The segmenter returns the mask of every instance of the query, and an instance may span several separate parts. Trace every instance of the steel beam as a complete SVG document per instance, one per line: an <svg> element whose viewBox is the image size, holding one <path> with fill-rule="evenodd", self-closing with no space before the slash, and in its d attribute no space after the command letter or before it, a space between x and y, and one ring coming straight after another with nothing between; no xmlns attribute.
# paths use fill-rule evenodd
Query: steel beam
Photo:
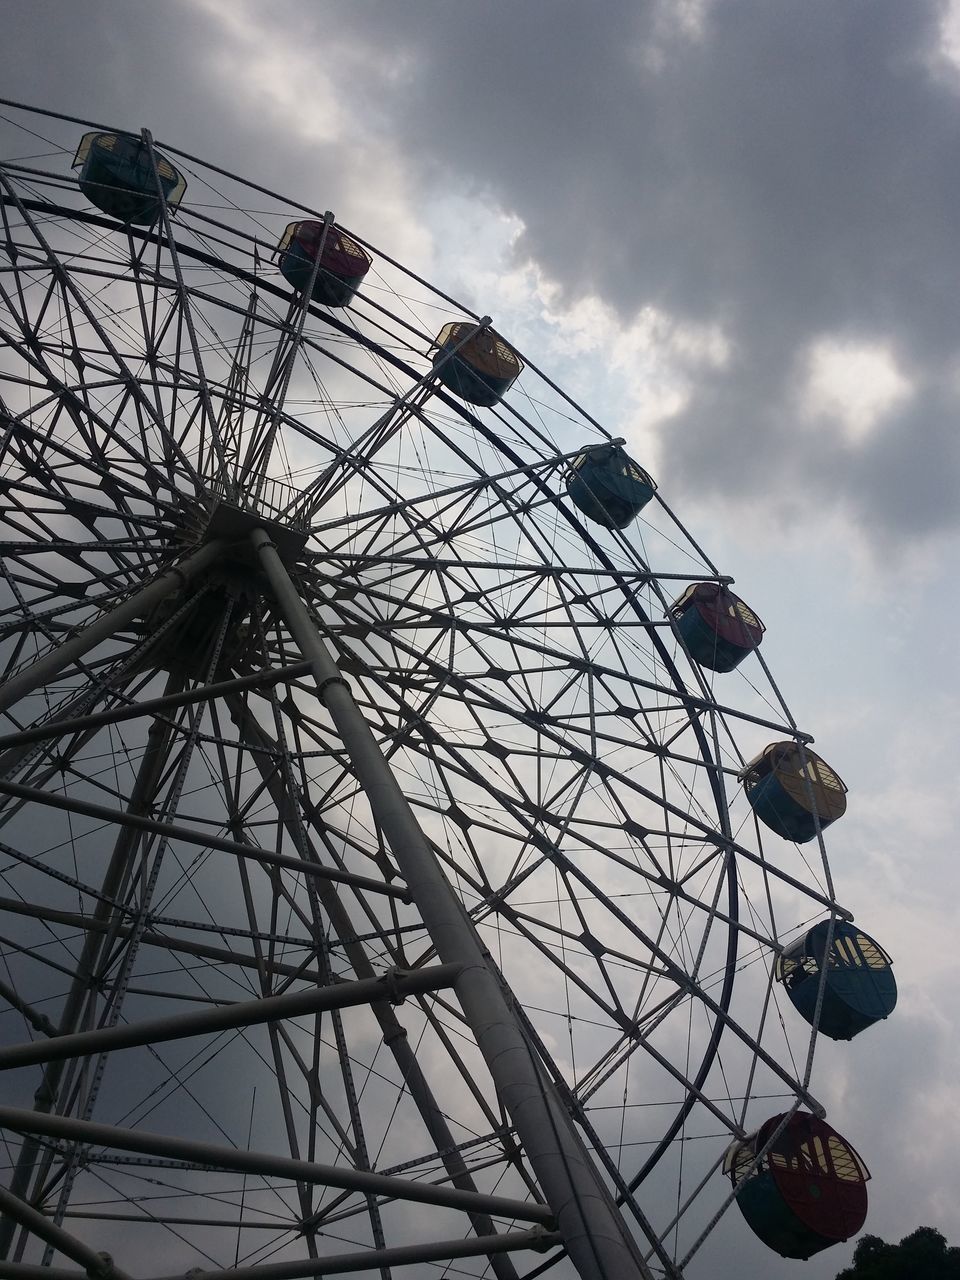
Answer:
<svg viewBox="0 0 960 1280"><path fill-rule="evenodd" d="M431 992L453 985L460 971L460 966L447 964L415 970L391 969L377 978L347 982L247 1001L235 1002L198 1011L59 1036L43 1041L24 1043L0 1050L0 1070L4 1070L132 1047L153 1044L345 1008L387 999L399 1003L407 996Z"/></svg>
<svg viewBox="0 0 960 1280"><path fill-rule="evenodd" d="M583 1280L651 1280L651 1274L609 1192L514 1015L500 977L494 971L474 927L452 889L356 702L265 530L259 529L250 536L279 608L304 657L311 659L318 693L336 727L373 812L388 841L442 962L463 964L455 989L464 1013L549 1204L553 1207L567 1249Z"/></svg>
<svg viewBox="0 0 960 1280"><path fill-rule="evenodd" d="M241 1266L225 1270L202 1270L202 1280L307 1280L311 1277L345 1274L393 1266L399 1267L434 1262L445 1262L449 1259L497 1255L520 1249L544 1251L563 1242L560 1234L535 1228L527 1231L518 1231L488 1236L391 1247L376 1251L370 1250L256 1266ZM183 1280L177 1276L168 1276L160 1280Z"/></svg>
<svg viewBox="0 0 960 1280"><path fill-rule="evenodd" d="M426 496L432 502L496 485L508 479L531 475L535 471L551 469L597 446L587 445L567 452L559 453L491 475L479 475L475 479L431 491ZM343 528L344 522L372 519L382 515L395 515L404 510L423 503L424 496L401 500L354 514L349 512L343 517L311 526L311 533L318 534L326 530ZM626 442L624 438L618 437L606 442L613 446L623 446Z"/></svg>
<svg viewBox="0 0 960 1280"><path fill-rule="evenodd" d="M224 544L212 541L159 575L138 591L8 680L0 692L0 713L4 712L25 696L53 680L58 674L104 640L108 639L118 630L156 606L160 601L184 585L192 577L215 562L222 552Z"/></svg>
<svg viewBox="0 0 960 1280"><path fill-rule="evenodd" d="M313 877L335 881L372 893L377 893L405 901L409 900L405 889L374 878L357 875L286 855L278 854L251 844L245 844L212 834L200 832L175 824L162 822L129 812L111 809L104 806L17 783L0 780L0 794L8 794L43 805L92 817L128 828L158 834L168 839L226 852L267 865L283 867Z"/></svg>
<svg viewBox="0 0 960 1280"><path fill-rule="evenodd" d="M584 576L593 578L610 577L616 586L622 582L641 583L662 580L675 580L679 582L705 581L732 584L735 579L722 575L658 572L628 568L607 569L588 566L575 567L540 563L506 562L460 559L441 559L437 557L420 555L393 555L376 553L352 553L338 550L334 552L313 553L310 558L313 564L325 564L331 561L346 561L362 565L386 564L434 570L463 569L496 570L515 573L520 576L559 578L571 576Z"/></svg>
<svg viewBox="0 0 960 1280"><path fill-rule="evenodd" d="M466 1211L481 1211L510 1219L553 1225L552 1208L534 1202L464 1191L445 1186L366 1171L223 1146L146 1131L124 1128L0 1105L0 1128L74 1142L196 1162L218 1170L279 1178Z"/></svg>
<svg viewBox="0 0 960 1280"><path fill-rule="evenodd" d="M4 1216L26 1227L34 1234L63 1254L84 1267L84 1274L97 1280L130 1280L126 1273L115 1267L109 1255L97 1252L8 1190L0 1188L0 1211ZM46 1275L51 1274L45 1268L30 1268Z"/></svg>
<svg viewBox="0 0 960 1280"><path fill-rule="evenodd" d="M452 1184L462 1190L476 1191L476 1184L446 1117L436 1098L403 1026L389 1002L381 1000L371 1004L371 1011L380 1026L384 1044L389 1050ZM374 977L373 966L363 945L355 939L356 930L334 884L317 880L317 895L341 943L346 957L358 978ZM274 751L277 745L265 732L242 701L234 696L227 699L236 728L244 741ZM292 838L298 838L298 824L290 820L290 798L284 796L279 776L267 767L265 749L252 754L266 787ZM507 1254L494 1252L491 1256L491 1269L498 1280L517 1280L516 1270ZM496 1235L495 1226L489 1214L470 1213L472 1229L479 1238Z"/></svg>
<svg viewBox="0 0 960 1280"><path fill-rule="evenodd" d="M162 714L175 709L229 694L253 689L260 690L277 683L290 681L310 672L310 664L305 660L278 668L272 668L249 675L198 687L184 692L117 706L108 710L49 722L39 726L14 733L0 736L0 750L53 738L83 730L114 724L133 719Z"/></svg>
<svg viewBox="0 0 960 1280"><path fill-rule="evenodd" d="M0 996L22 1015L38 1032L45 1036L51 1036L56 1034L56 1028L46 1015L35 1010L31 1004L23 999L14 988L4 980L0 978Z"/></svg>
<svg viewBox="0 0 960 1280"><path fill-rule="evenodd" d="M204 1280L307 1280L312 1277L372 1270L376 1267L397 1266L444 1261L448 1259L501 1254L509 1250L527 1250L544 1251L563 1242L559 1234L536 1228L528 1231L517 1231L485 1237L460 1238L422 1245L399 1246L378 1251L366 1251L264 1265L212 1271L203 1269L195 1273ZM7 1264L0 1262L0 1280L80 1280L83 1273L62 1268L44 1268L27 1264ZM182 1273L165 1280L184 1280ZM122 1274L115 1269L111 1275L118 1280ZM106 1280L108 1273L98 1273Z"/></svg>
<svg viewBox="0 0 960 1280"><path fill-rule="evenodd" d="M148 928L140 934L140 943L169 951L180 952L213 961L216 965L235 965L243 968L258 969L261 963L255 955L170 936ZM112 925L75 912L68 912L0 896L0 910L86 931L105 933L111 930L118 939L128 937L134 931L131 925ZM305 981L323 982L317 970L275 960L262 962L268 973L282 977L300 978ZM172 927L201 927L191 922L185 921Z"/></svg>

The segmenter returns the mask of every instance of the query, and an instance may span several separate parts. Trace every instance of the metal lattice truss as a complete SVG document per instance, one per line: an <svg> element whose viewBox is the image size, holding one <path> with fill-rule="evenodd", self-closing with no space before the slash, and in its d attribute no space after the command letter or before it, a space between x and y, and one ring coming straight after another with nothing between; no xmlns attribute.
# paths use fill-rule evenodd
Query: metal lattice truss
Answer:
<svg viewBox="0 0 960 1280"><path fill-rule="evenodd" d="M81 1274L291 1277L358 1271L384 1277L406 1262L438 1275L677 1276L730 1198L717 1169L728 1141L772 1110L809 1106L810 1029L779 1013L771 963L798 930L836 907L825 865L756 830L735 774L763 741L799 735L759 659L713 686L687 659L664 609L688 582L721 576L662 503L623 536L588 525L564 497L569 460L605 434L530 364L509 405L475 412L439 387L426 351L443 320L470 315L380 253L355 305L336 313L292 296L270 253L295 206L165 148L191 180L174 224L167 209L152 229L124 227L85 205L68 171L79 126L20 111L5 136L0 209L0 1000L3 1138L9 1190L0 1193L0 1275Z"/></svg>

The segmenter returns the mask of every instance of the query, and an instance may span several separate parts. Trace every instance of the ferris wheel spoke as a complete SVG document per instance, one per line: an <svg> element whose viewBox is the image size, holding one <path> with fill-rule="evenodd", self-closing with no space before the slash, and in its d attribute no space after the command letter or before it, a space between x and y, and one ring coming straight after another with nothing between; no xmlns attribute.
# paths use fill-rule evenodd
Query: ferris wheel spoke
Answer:
<svg viewBox="0 0 960 1280"><path fill-rule="evenodd" d="M95 521L103 519L108 530L111 523L119 523L116 512L101 504L72 496L65 500L58 506L39 506L37 501L49 501L49 491L44 487L21 480L0 478L0 491L10 500L7 506L0 508L0 517L23 536L44 536L48 534L47 521L77 520L83 526L86 533L96 535L98 531ZM135 520L139 528L154 532L154 536L166 534L169 522L160 517L138 512ZM62 536L63 529L54 523L51 530L54 537Z"/></svg>
<svg viewBox="0 0 960 1280"><path fill-rule="evenodd" d="M348 1147L354 1167L367 1170L371 1168L363 1122L359 1107L353 1069L339 1009L333 1008L331 1012L332 1027L339 1060L342 1085L347 1105L352 1139ZM272 710L276 744L280 753L281 782L287 795L294 795L296 786L283 725L283 717L274 688L270 688L268 695ZM328 983L332 976L320 906L321 900L314 884L310 897L314 926L318 943L316 955L321 974ZM299 856L305 861L315 856L307 841L305 828L297 806L285 816L285 824ZM366 1200L375 1249L385 1248L385 1238L379 1209L374 1196L368 1195ZM309 1190L305 1185L300 1193L303 1219L310 1221L314 1208ZM288 1129L292 1156L299 1154L292 1122ZM316 1126L314 1122L310 1129L309 1158L314 1159ZM315 1122L316 1102L313 1106ZM319 1046L319 1022L317 1043Z"/></svg>
<svg viewBox="0 0 960 1280"><path fill-rule="evenodd" d="M629 566L610 568L600 565L567 566L553 559L549 562L502 561L497 558L483 559L464 557L449 558L410 554L390 555L386 551L350 552L338 546L319 553L312 553L308 559L312 572L321 572L321 565L331 561L343 561L346 566L425 567L441 570L485 570L490 572L535 575L560 581L582 577L594 578L599 582L612 577L620 589L639 586L665 577L688 583L700 577L695 574L667 574L661 571ZM584 595L586 588L585 584L572 584L577 588L573 592L574 598ZM717 578L717 582L729 582L733 579ZM377 518L391 513L377 512ZM381 530L378 525L374 537Z"/></svg>
<svg viewBox="0 0 960 1280"><path fill-rule="evenodd" d="M455 1140L409 1045L406 1033L387 1001L374 1002L371 1007L413 1100L429 1133L434 1137L444 1165L454 1186L467 1190L475 1190L476 1186ZM372 978L374 970L361 945L353 940L355 930L334 886L318 882L318 896L340 940L340 945L358 978ZM271 739L235 698L230 711L236 723L243 728L244 737L253 742L272 743ZM267 786L274 792L278 804L283 802L283 794L276 773L268 771L263 754L255 756ZM474 1231L480 1236L495 1234L492 1221L487 1214L471 1214ZM501 1263L491 1263L499 1280L508 1280L516 1274L512 1264L505 1260ZM315 819L304 811L301 819L313 825ZM401 958L394 952L393 959L397 963Z"/></svg>
<svg viewBox="0 0 960 1280"><path fill-rule="evenodd" d="M175 484L152 462L146 437L145 406L150 412L150 405L132 374L99 325L97 336L104 347L104 356L88 348L81 359L63 370L72 381L59 374L46 360L45 348L33 341L25 348L5 334L9 347L18 347L19 359L42 379L42 385L52 393L59 412L67 413L77 436L89 449L82 466L89 468L100 464L100 473L115 484L114 469L122 459L134 476L144 476L150 481L155 499L157 489L175 490ZM120 417L128 402L136 413L141 447L134 448L132 435L119 429ZM47 430L44 444L64 450L64 443L54 439ZM77 298L63 293L63 306L68 315ZM190 472L185 458L180 453L178 479ZM119 399L108 417L108 394L119 393ZM153 416L152 429L160 425L159 416ZM110 452L111 466L105 466L106 451ZM161 428L160 437L166 439L166 432ZM101 368L101 360L110 362ZM120 379L115 375L120 365Z"/></svg>
<svg viewBox="0 0 960 1280"><path fill-rule="evenodd" d="M356 478L365 479L376 485L371 464L372 457L387 445L402 430L405 423L414 415L415 407L403 399L398 399L360 436L340 451L335 461L309 485L290 507L290 513L309 525L326 504L330 502ZM385 494L388 490L384 487L379 491Z"/></svg>
<svg viewBox="0 0 960 1280"><path fill-rule="evenodd" d="M22 364L40 380L25 379L31 392L42 388L50 394L48 404L51 410L42 433L34 429L23 413L16 417L6 409L15 432L10 439L22 452L27 439L36 440L37 457L31 469L42 468L47 475L57 475L50 468L46 454L61 455L85 470L98 476L107 492L116 495L121 508L113 514L122 516L127 496L142 496L142 491L123 474L124 469L137 478L144 475L151 479L155 487L170 487L150 459L144 443L138 452L128 433L119 429L121 416L128 398L138 409L128 381L117 382L107 369L95 383L89 377L92 365L89 357L59 374L47 361L44 349L35 343L19 344L8 331L0 329L0 341L17 351ZM62 418L71 423L71 436L83 446L83 453L52 434ZM107 415L107 400L104 393L119 390L119 403ZM38 420L45 403L41 400L30 407L29 415ZM15 392L20 386L20 382L10 378L7 382Z"/></svg>
<svg viewBox="0 0 960 1280"><path fill-rule="evenodd" d="M774 731L795 735L796 731L789 726L757 716L738 708L716 703L683 691L679 697L677 688L645 679L628 670L593 661L514 632L509 641L520 650L541 654L545 658L570 667L577 664L598 678L608 678L638 692L641 697L648 691L670 699L657 707L660 712L676 712L685 717L714 711L730 721L742 720ZM482 619L466 620L423 602L416 602L416 615L423 618L425 626L464 629L496 639L502 638L502 626L489 624ZM314 580L338 598L338 608L353 625L368 625L372 631L376 625L341 602L344 595L341 576L314 564L311 569ZM364 592L371 600L393 605L394 597L381 586L373 584L362 587ZM637 710L645 710L642 699ZM404 641L397 640L399 647L404 648Z"/></svg>
<svg viewBox="0 0 960 1280"><path fill-rule="evenodd" d="M251 365L253 359L254 339L257 328L259 296L256 290L252 288L232 353L229 370L220 400L218 427L223 440L224 455L230 469L235 471L239 465L243 420L243 409L250 396Z"/></svg>
<svg viewBox="0 0 960 1280"><path fill-rule="evenodd" d="M428 661L422 651L397 638L394 643L399 650L418 659L449 683L459 696L468 698L472 695L478 698L478 705L508 716L514 711L511 705L478 680L437 669L437 663ZM511 644L536 658L546 657L560 662L559 670L569 669L570 655L558 650L542 648L532 641L525 641L519 637L511 637ZM545 739L566 752L571 746L560 733L561 725L555 728L542 722L540 718L534 717L537 729ZM479 623L472 626L473 631L499 640L500 629ZM580 762L590 764L594 759L593 755L578 748ZM371 589L369 594L375 598L390 600L387 594ZM684 811L674 810L675 816L684 819L688 816ZM429 616L440 612L420 607ZM640 687L657 688L643 681ZM615 670L609 669L609 675L619 675Z"/></svg>
<svg viewBox="0 0 960 1280"><path fill-rule="evenodd" d="M723 845L727 843L740 854L762 866L765 874L770 874L786 883L798 888L800 882L783 870L759 857L751 850L728 839L724 842L718 841L716 835L702 820L692 819L689 811L666 803L664 816L678 818L684 823L684 840L706 841L708 851L678 878L677 873L671 874L659 865L647 840L650 831L646 827L637 833L647 856L652 859L655 870L654 875L663 883L668 883L678 900L686 901L700 909L705 905L685 887L707 866L718 858ZM617 800L617 806L624 819L624 825L629 831L629 796L632 791L648 800L656 799L655 794L631 779L624 778L620 781L625 793L624 800ZM459 768L464 769L464 776L468 776L490 788L489 776L464 766L462 752L459 758ZM740 928L736 917L720 911L706 908L707 916L715 916L731 928ZM819 894L808 885L805 891L825 905L839 910L829 897ZM582 835L588 847L592 844L600 856L609 857L608 849ZM493 706L502 711L507 710L502 702L494 702L485 691L481 705ZM467 694L470 686L462 678L454 683L460 698ZM570 744L563 739L554 737L558 747L564 757L570 753ZM544 810L534 801L528 809L531 814L540 815ZM576 748L580 753L582 763L589 767L593 758ZM497 792L500 801L507 804L509 792ZM392 689L388 688L384 690L388 697L395 696ZM604 777L609 777L608 766L604 767ZM669 826L664 834L670 839ZM629 868L630 864L623 862L624 867Z"/></svg>
<svg viewBox="0 0 960 1280"><path fill-rule="evenodd" d="M270 367L262 389L256 396L256 410L253 422L246 434L245 442L239 432L236 439L237 479L240 486L251 481L255 486L267 475L275 443L281 424L285 419L284 404L291 376L303 338L304 307L292 299L282 325L278 327L277 340Z"/></svg>
<svg viewBox="0 0 960 1280"><path fill-rule="evenodd" d="M159 435L157 452L162 456L169 490L176 496L185 481L195 492L199 492L202 463L189 461L187 454L187 432L176 435L174 412L168 412L162 393L167 391L172 401L172 410L176 405L175 389L177 376L182 366L180 325L181 313L175 299L165 299L160 283L164 279L160 238L153 243L144 237L138 248L128 226L127 231L127 259L136 292L139 333L130 335L135 350L139 338L138 362L149 376L139 375L153 398L150 417L155 433L157 424L165 424ZM134 406L145 458L149 457L147 419L142 405L135 401ZM154 249L153 265L148 269L144 263L146 249Z"/></svg>
<svg viewBox="0 0 960 1280"><path fill-rule="evenodd" d="M160 180L157 158L151 134L145 128L141 134L152 168L162 225L170 260L176 279L176 301L187 332L196 380L196 388L202 419L196 470L200 476L215 474L222 484L229 489L230 481L209 387L206 378L194 321L189 291L185 284L176 241L172 233L167 197ZM210 464L206 462L209 449Z"/></svg>
<svg viewBox="0 0 960 1280"><path fill-rule="evenodd" d="M343 451L335 462L306 488L291 510L311 525L324 506L349 483L352 475L372 476L375 472L374 458L407 424L422 423L429 429L433 428L428 412L431 397L438 391L435 365L422 375L405 391L396 397L384 413ZM467 341L488 321L483 320L462 338L460 345ZM490 483L489 478L483 477L484 483Z"/></svg>
<svg viewBox="0 0 960 1280"><path fill-rule="evenodd" d="M344 528L349 522L399 516L412 508L437 503L449 498L453 500L453 505L465 495L468 499L475 492L506 481L516 479L543 470L549 473L566 461L579 455L583 449L562 453L552 453L548 456L492 474L480 473L458 484L429 490L419 495L401 497L398 493L393 501L374 509L346 513L341 517L311 525L311 533L322 540L326 533ZM428 519L442 519L447 508L439 507Z"/></svg>
<svg viewBox="0 0 960 1280"><path fill-rule="evenodd" d="M44 789L55 776L65 777L73 766L73 761L91 742L99 725L83 723L82 714L102 698L114 703L131 700L130 681L147 646L139 646L118 656L108 655L99 662L77 664L89 681L77 691L68 691L60 702L37 717L35 732L24 737L14 734L4 737L5 748L0 755L0 778L20 777L20 781ZM6 798L0 799L0 827L6 825L22 807L22 801Z"/></svg>
<svg viewBox="0 0 960 1280"><path fill-rule="evenodd" d="M55 487L55 496L69 496L57 467L70 474L73 485L82 484L77 473L95 475L96 481L88 479L85 484L107 491L121 507L116 516L129 511L129 499L142 497L141 475L145 468L143 458L129 448L125 440L116 450L111 447L118 439L114 427L128 393L122 388L120 407L114 411L112 422L88 405L78 408L75 390L65 385L59 377L40 368L46 389L52 393L48 399L35 400L29 412L32 420L40 422L42 410L50 408L42 431L33 426L24 413L16 417L6 408L4 415L9 423L3 455L12 455L31 476ZM63 419L68 419L84 449L73 448L54 433ZM104 447L93 450L88 439L84 439L87 422L101 427L104 439ZM113 449L109 460L105 448ZM132 474L134 479L124 475L125 470ZM154 494L151 501L159 502Z"/></svg>
<svg viewBox="0 0 960 1280"><path fill-rule="evenodd" d="M506 794L499 795L501 800L502 798L503 803L507 803L507 798ZM467 767L465 772L472 773L475 777L477 776L476 771L470 771L470 768ZM598 849L598 852L603 852L602 847L595 845L596 849ZM699 902L695 905L699 906Z"/></svg>

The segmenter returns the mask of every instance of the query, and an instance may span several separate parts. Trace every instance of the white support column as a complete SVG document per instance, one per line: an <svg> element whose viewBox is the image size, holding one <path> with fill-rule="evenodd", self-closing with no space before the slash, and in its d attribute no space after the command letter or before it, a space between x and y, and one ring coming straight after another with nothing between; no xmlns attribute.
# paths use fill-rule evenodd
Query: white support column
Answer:
<svg viewBox="0 0 960 1280"><path fill-rule="evenodd" d="M651 1275L608 1190L512 1012L506 992L490 964L473 925L457 899L373 735L267 533L262 528L250 535L280 610L304 657L311 660L319 696L334 722L372 810L387 839L442 962L463 965L454 990L556 1220L570 1256L583 1280L651 1280Z"/></svg>

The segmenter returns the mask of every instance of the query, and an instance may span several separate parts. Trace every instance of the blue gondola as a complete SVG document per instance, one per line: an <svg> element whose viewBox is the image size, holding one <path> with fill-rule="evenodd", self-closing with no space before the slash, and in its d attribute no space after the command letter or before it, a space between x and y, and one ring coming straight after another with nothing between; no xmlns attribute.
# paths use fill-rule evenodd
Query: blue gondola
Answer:
<svg viewBox="0 0 960 1280"><path fill-rule="evenodd" d="M786 839L804 843L813 839L817 832L817 820L821 831L842 816L846 808L846 786L835 772L807 746L802 753L796 741L771 743L741 771L740 776L748 801L759 819L772 830Z"/></svg>
<svg viewBox="0 0 960 1280"><path fill-rule="evenodd" d="M141 139L133 135L92 131L82 137L72 167L80 170L78 180L80 190L93 205L122 222L140 225L151 225L159 218L164 201L170 213L175 213L186 188L186 182L176 168L158 152L154 152L162 197L159 192L148 148Z"/></svg>
<svg viewBox="0 0 960 1280"><path fill-rule="evenodd" d="M837 920L835 924L827 965L819 1030L834 1040L847 1040L892 1013L897 1003L897 989L890 958L873 939L848 922ZM829 922L821 921L784 951L776 960L775 976L784 985L791 1002L808 1023L813 1024Z"/></svg>
<svg viewBox="0 0 960 1280"><path fill-rule="evenodd" d="M342 307L352 301L373 261L364 248L332 224L305 220L288 224L278 246L280 272L298 292L305 292L313 278L312 300L330 307ZM315 270L318 254L321 260Z"/></svg>
<svg viewBox="0 0 960 1280"><path fill-rule="evenodd" d="M588 518L608 528L622 529L627 527L650 500L657 488L652 478L618 446L604 445L587 451L574 460L566 480L567 490L572 501Z"/></svg>
<svg viewBox="0 0 960 1280"><path fill-rule="evenodd" d="M751 652L759 647L765 628L754 612L737 596L724 585L716 582L693 583L669 609L677 622L677 628L692 658L702 667L719 672L730 672Z"/></svg>
<svg viewBox="0 0 960 1280"><path fill-rule="evenodd" d="M440 382L460 398L471 404L483 407L491 407L499 402L522 371L524 365L517 352L492 329L486 328L469 336L476 325L468 321L449 323L442 329L435 342L432 361Z"/></svg>
<svg viewBox="0 0 960 1280"><path fill-rule="evenodd" d="M868 1212L866 1183L870 1175L854 1148L825 1122L805 1112L795 1112L752 1172L747 1171L784 1118L783 1114L770 1118L758 1131L730 1145L722 1167L736 1188L737 1204L749 1226L766 1245L783 1257L803 1260L858 1233Z"/></svg>

